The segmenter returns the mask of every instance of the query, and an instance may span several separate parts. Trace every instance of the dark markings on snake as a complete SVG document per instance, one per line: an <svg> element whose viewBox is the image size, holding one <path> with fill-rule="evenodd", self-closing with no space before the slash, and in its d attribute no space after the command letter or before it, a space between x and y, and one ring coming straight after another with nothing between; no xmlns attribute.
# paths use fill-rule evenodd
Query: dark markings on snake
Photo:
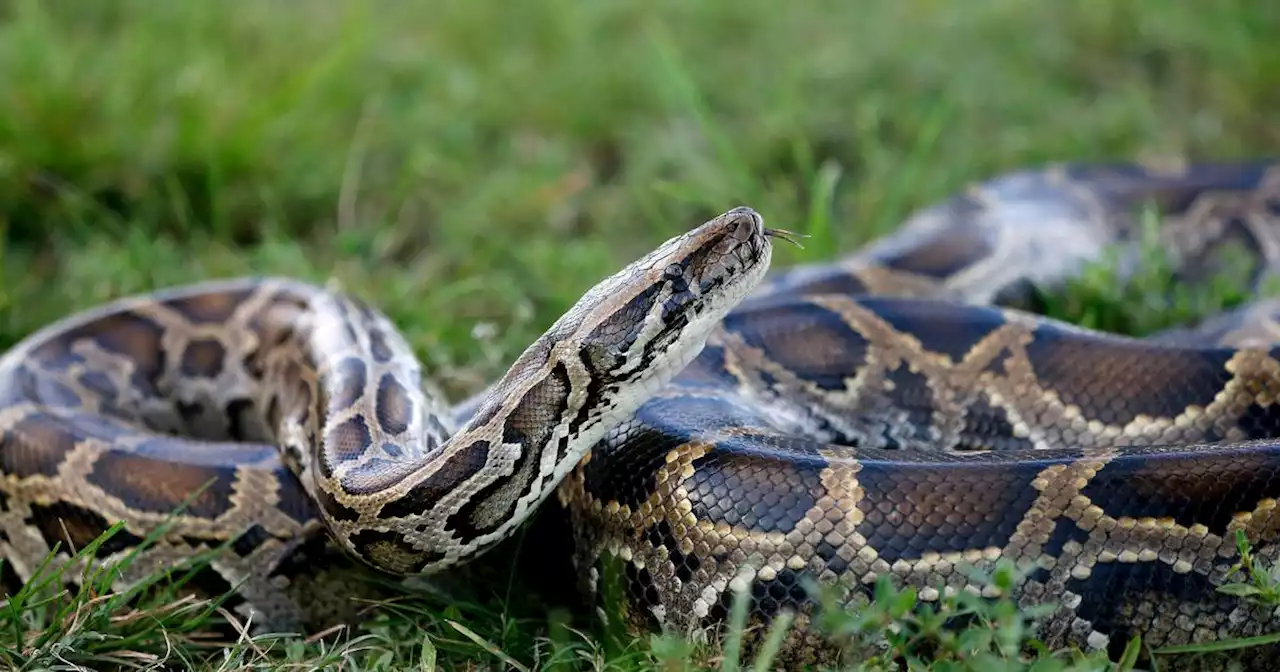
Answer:
<svg viewBox="0 0 1280 672"><path fill-rule="evenodd" d="M589 335L584 338L584 342L600 344L615 352L626 352L635 344L644 320L652 308L663 286L656 283L647 287L631 299L627 303L596 326ZM593 362L591 369L602 371L606 373L614 367L617 363L601 362Z"/></svg>
<svg viewBox="0 0 1280 672"><path fill-rule="evenodd" d="M364 394L368 376L367 366L362 359L355 357L345 357L337 363L332 372L334 382L331 389L335 389L337 393L331 397L328 407L330 413L339 413L352 407Z"/></svg>
<svg viewBox="0 0 1280 672"><path fill-rule="evenodd" d="M823 560L829 570L837 574L842 574L848 570L850 562L840 555L840 548L824 538L815 545L814 550L815 555Z"/></svg>
<svg viewBox="0 0 1280 672"><path fill-rule="evenodd" d="M920 557L927 551L942 553L977 548L1006 546L1022 516L1039 494L1031 483L1045 465L1035 462L994 464L937 462L933 464L918 464L909 469L901 469L891 462L863 459L857 482L864 493L858 504L865 517L857 529L886 562Z"/></svg>
<svg viewBox="0 0 1280 672"><path fill-rule="evenodd" d="M1137 342L1124 342L1101 336L1086 336L1052 326L1040 326L1026 349L1041 385L1056 391L1063 403L1078 406L1085 418L1109 424L1126 424L1142 414L1151 417L1173 417L1192 405L1204 407L1211 403L1232 375L1225 367L1233 352L1227 350L1158 349Z"/></svg>
<svg viewBox="0 0 1280 672"><path fill-rule="evenodd" d="M1280 489L1280 456L1263 451L1227 451L1198 453L1190 451L1177 450L1164 452L1151 452L1144 457L1110 462L1080 492L1111 516L1170 518L1184 526L1202 524L1215 534L1224 535L1236 512L1253 510L1258 501L1276 497Z"/></svg>
<svg viewBox="0 0 1280 672"><path fill-rule="evenodd" d="M225 438L225 429L217 431L200 431L207 428L204 420L209 416L209 407L204 400L198 399L193 402L179 400L174 403L174 408L181 422L181 431L185 434L216 439Z"/></svg>
<svg viewBox="0 0 1280 672"><path fill-rule="evenodd" d="M784 609L798 611L805 607L815 604L802 583L805 578L813 578L806 572L799 572L790 568L782 568L773 579L766 580L756 579L751 583L751 598L756 611L768 622Z"/></svg>
<svg viewBox="0 0 1280 672"><path fill-rule="evenodd" d="M1000 451L1034 449L1035 443L1028 438L1015 436L1014 427L1008 418L1007 411L1002 407L992 405L985 396L976 396L964 411L963 426L960 436L960 443L954 449L962 451L995 450Z"/></svg>
<svg viewBox="0 0 1280 672"><path fill-rule="evenodd" d="M326 303L330 306L343 318L344 321L349 322L353 321L353 306L351 305L352 297L345 294L338 294L332 297L332 301Z"/></svg>
<svg viewBox="0 0 1280 672"><path fill-rule="evenodd" d="M929 445L933 442L932 431L935 425L934 418L935 401L933 392L929 384L929 377L922 373L911 369L904 363L885 373L886 384L891 385L891 391L886 392L886 397L891 396L894 413L902 413L903 422L890 422L889 427L897 439Z"/></svg>
<svg viewBox="0 0 1280 672"><path fill-rule="evenodd" d="M166 515L171 513L186 501L185 514L214 520L232 507L236 478L235 468L229 464L225 466L207 466L196 464L186 464L176 460L171 447L159 447L150 451L145 445L140 445L137 454L112 451L99 454L85 480L120 499L135 510Z"/></svg>
<svg viewBox="0 0 1280 672"><path fill-rule="evenodd" d="M825 308L802 301L790 300L757 305L748 310L732 313L723 320L726 330L739 336L746 345L767 354L768 358L798 377L828 391L844 390L847 379L855 376L859 368L865 364L868 345L867 340L847 324L841 316Z"/></svg>
<svg viewBox="0 0 1280 672"><path fill-rule="evenodd" d="M379 381L376 396L376 415L379 425L384 432L393 435L401 434L408 429L413 417L414 407L408 392L391 373L385 373Z"/></svg>
<svg viewBox="0 0 1280 672"><path fill-rule="evenodd" d="M359 343L359 338L354 326L347 322L343 322L343 328L340 333L342 334L346 341L343 345L346 347L356 347Z"/></svg>
<svg viewBox="0 0 1280 672"><path fill-rule="evenodd" d="M1280 404L1268 398L1268 403L1264 404L1255 402L1246 407L1237 421L1237 425L1246 435L1246 439L1259 439L1274 438L1280 435Z"/></svg>
<svg viewBox="0 0 1280 672"><path fill-rule="evenodd" d="M684 324L688 324L683 309L698 298L690 292L685 291L674 294L665 301L662 306L661 320L669 328L679 328Z"/></svg>
<svg viewBox="0 0 1280 672"><path fill-rule="evenodd" d="M197 596L212 600L218 600L220 607L233 613L236 608L247 601L245 595L239 591L235 590L237 588L217 571L208 565L198 567L193 571L182 575L185 581L185 585L190 587Z"/></svg>
<svg viewBox="0 0 1280 672"><path fill-rule="evenodd" d="M81 386L97 397L100 403L107 400L116 400L120 394L119 388L109 375L99 370L89 370L79 376L78 381Z"/></svg>
<svg viewBox="0 0 1280 672"><path fill-rule="evenodd" d="M704 430L710 434L725 427L747 427L768 428L767 422L744 407L720 396L707 397L689 396L678 399L655 398L643 405L630 420L613 433L619 440L598 445L594 450L595 457L582 467L585 490L601 501L616 501L625 506L635 508L655 494L659 469L665 464L667 453L692 439L687 424L690 418L701 418L705 421ZM741 446L747 439L735 441L731 438L722 442L721 446Z"/></svg>
<svg viewBox="0 0 1280 672"><path fill-rule="evenodd" d="M1183 600L1219 602L1222 615L1228 613L1239 600L1229 595L1219 594L1205 576L1198 572L1177 573L1165 562L1140 562L1136 563L1102 562L1093 565L1089 576L1083 580L1071 578L1066 581L1066 589L1082 597L1076 616L1091 623L1094 630L1108 634L1110 638L1108 652L1117 658L1133 634L1128 619L1130 612L1151 610L1152 614L1176 609ZM1173 619L1174 627L1196 626L1194 619Z"/></svg>
<svg viewBox="0 0 1280 672"><path fill-rule="evenodd" d="M789 456L796 461L789 463L770 459L749 448L747 441L734 445L733 437L719 443L707 454L695 460L693 473L683 479L682 487L687 491L693 513L698 519L756 531L790 533L816 502L815 493L822 491L821 472L826 466L824 459L801 456Z"/></svg>
<svg viewBox="0 0 1280 672"><path fill-rule="evenodd" d="M687 277L688 258L679 262L670 264L664 269L663 280L668 283L671 293L676 294L687 292L689 288Z"/></svg>
<svg viewBox="0 0 1280 672"><path fill-rule="evenodd" d="M385 504L379 512L378 517L382 519L396 518L428 512L438 504L440 500L482 469L488 460L491 445L488 441L477 440L457 450L425 479L401 497Z"/></svg>
<svg viewBox="0 0 1280 672"><path fill-rule="evenodd" d="M562 363L557 363L550 374L528 390L503 424L503 444L519 446L520 452L513 465L510 478L496 480L476 493L446 521L446 527L465 543L494 529L513 511L517 503L516 497L506 501L499 512L492 511L491 499L501 490L513 485L520 494L525 493L533 476L545 442L550 437L551 429L562 420L567 412L569 391L567 374ZM478 515L482 510L487 511L483 521Z"/></svg>
<svg viewBox="0 0 1280 672"><path fill-rule="evenodd" d="M644 533L647 541L656 548L661 546L667 550L668 558L674 567L677 578L682 582L686 582L692 579L693 573L699 569L701 565L699 558L695 555L686 555L680 549L680 545L672 531L669 523L665 520L660 520L658 523L647 528Z"/></svg>
<svg viewBox="0 0 1280 672"><path fill-rule="evenodd" d="M244 533L237 537L232 544L232 548L235 553L241 557L247 557L250 555L265 543L273 538L260 524L255 523Z"/></svg>
<svg viewBox="0 0 1280 672"><path fill-rule="evenodd" d="M319 508L326 512L335 520L347 522L357 522L360 518L360 513L356 510L340 502L333 494L322 488L315 489L315 497Z"/></svg>
<svg viewBox="0 0 1280 672"><path fill-rule="evenodd" d="M1068 542L1074 542L1081 545L1085 544L1090 536L1090 532L1080 526L1072 519L1065 517L1060 517L1055 521L1052 532L1042 548L1042 553L1051 557L1059 557Z"/></svg>
<svg viewBox="0 0 1280 672"><path fill-rule="evenodd" d="M243 354L241 361L241 366L250 379L256 382L262 382L266 369L265 352L262 348L256 347Z"/></svg>
<svg viewBox="0 0 1280 672"><path fill-rule="evenodd" d="M287 577L295 581L300 577L306 577L319 567L330 572L365 572L364 566L355 562L353 558L330 541L326 534L307 534L296 539L292 552L282 556L266 571L265 578L273 578L277 576Z"/></svg>
<svg viewBox="0 0 1280 672"><path fill-rule="evenodd" d="M625 588L632 604L653 605L662 604L653 576L647 568L637 567L632 563L627 562L624 566L624 576ZM658 624L649 610L645 608L644 613L645 620L654 625Z"/></svg>
<svg viewBox="0 0 1280 672"><path fill-rule="evenodd" d="M319 461L321 474L327 478L331 477L336 465L351 462L358 462L372 445L372 439L370 431L363 416L357 415L329 428L325 434L325 453Z"/></svg>
<svg viewBox="0 0 1280 672"><path fill-rule="evenodd" d="M30 503L31 515L25 522L39 529L45 539L61 542L63 552L70 554L83 549L106 531L112 525L107 519L92 510L63 501L55 501L47 504ZM143 539L124 527L103 542L98 551L100 557L130 549L142 543Z"/></svg>
<svg viewBox="0 0 1280 672"><path fill-rule="evenodd" d="M637 377L646 370L672 346L689 324L692 317L701 313L703 308L700 299L691 299L678 303L667 303L663 305L661 319L663 326L645 345L642 351L641 360L638 370L628 375L628 379Z"/></svg>
<svg viewBox="0 0 1280 672"><path fill-rule="evenodd" d="M134 363L134 368L130 377L132 383L147 397L159 396L157 383L167 368L168 352L161 344L164 329L149 319L129 313L120 313L107 316L67 335L66 344L83 338L91 339L105 350L120 355Z"/></svg>
<svg viewBox="0 0 1280 672"><path fill-rule="evenodd" d="M648 499L656 489L657 470L664 463L666 454L683 443L682 439L648 427L642 427L627 433L626 448L620 451L616 445L608 444L598 446L594 449L596 457L582 466L585 490L599 501L617 501L620 505L635 508Z"/></svg>
<svg viewBox="0 0 1280 672"><path fill-rule="evenodd" d="M369 341L370 353L376 362L384 364L390 361L393 356L393 351L387 342L387 336L381 329L375 328L371 328L368 333Z"/></svg>
<svg viewBox="0 0 1280 672"><path fill-rule="evenodd" d="M1005 378L1009 376L1008 363L1012 357L1012 353L1008 346L1002 346L998 352L980 369L980 374L990 374L998 378Z"/></svg>
<svg viewBox="0 0 1280 672"><path fill-rule="evenodd" d="M219 340L211 338L192 339L182 351L179 367L182 374L188 377L199 378L215 378L222 372L226 350Z"/></svg>
<svg viewBox="0 0 1280 672"><path fill-rule="evenodd" d="M522 455L540 450L549 437L552 431L567 415L571 385L567 370L563 362L557 362L543 379L532 386L515 405L503 425L503 442L507 444L517 444L522 446ZM588 401L583 408L591 406Z"/></svg>
<svg viewBox="0 0 1280 672"><path fill-rule="evenodd" d="M956 304L939 301L909 300L899 300L883 298L866 298L859 301L865 308L870 309L896 330L915 339L927 350L947 355L953 363L962 363L974 346L1006 323L1002 315L997 311L987 307Z"/></svg>
<svg viewBox="0 0 1280 672"><path fill-rule="evenodd" d="M0 471L20 479L36 476L53 477L57 475L59 466L75 448L77 439L63 423L62 419L43 413L32 413L22 418L0 435Z"/></svg>

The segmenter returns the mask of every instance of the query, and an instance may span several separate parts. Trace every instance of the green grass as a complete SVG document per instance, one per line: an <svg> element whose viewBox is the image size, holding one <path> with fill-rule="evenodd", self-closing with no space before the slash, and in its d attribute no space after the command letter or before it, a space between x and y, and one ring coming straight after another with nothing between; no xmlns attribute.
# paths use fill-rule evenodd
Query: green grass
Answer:
<svg viewBox="0 0 1280 672"><path fill-rule="evenodd" d="M8 346L49 320L120 294L238 273L286 274L319 281L332 278L387 310L454 399L480 388L591 284L663 239L737 203L750 204L776 225L812 233L804 250L781 249L776 265L832 257L892 228L908 213L980 178L1045 161L1189 156L1226 159L1280 151L1273 111L1280 106L1280 10L1262 0L1177 5L1151 0L1059 4L990 0L780 4L759 0L700 4L660 0L386 3L371 6L325 0L303 3L0 0L0 223L5 232L0 279L0 346ZM509 583L475 604L440 597L384 608L355 635L334 641L248 640L212 653L184 633L198 629L204 606L158 599L122 616L109 597L83 594L56 603L80 615L74 628L56 628L39 604L0 618L1 646L34 651L30 670L69 659L92 668L106 661L198 660L206 669L263 669L271 659L301 665L350 656L340 669L420 669L502 665L477 639L533 668L573 660L586 668L670 667L660 656L682 652L680 641L606 643L554 609L520 608ZM1086 300L1059 307L1079 321L1141 332L1183 318L1095 277L1085 279ZM1211 298L1188 304L1191 313L1222 303Z"/></svg>

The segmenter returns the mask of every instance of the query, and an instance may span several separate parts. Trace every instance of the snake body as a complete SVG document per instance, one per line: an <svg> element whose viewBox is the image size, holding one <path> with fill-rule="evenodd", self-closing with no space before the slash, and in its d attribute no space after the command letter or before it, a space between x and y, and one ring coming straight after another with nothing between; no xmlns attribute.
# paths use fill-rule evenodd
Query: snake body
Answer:
<svg viewBox="0 0 1280 672"><path fill-rule="evenodd" d="M574 561L587 593L597 593L606 562L620 562L630 625L693 632L724 621L734 588L751 594L751 623L764 624L788 607L801 614L782 651L789 666L838 655L812 633L806 578L834 587L847 602L865 601L880 576L916 585L923 600L982 587L965 571L1008 559L1029 570L1014 595L1023 604L1056 603L1040 634L1046 644L1118 651L1134 633L1156 646L1273 632L1280 618L1265 608L1217 591L1237 557L1234 533L1244 530L1262 562L1276 561L1280 480L1280 337L1276 303L1261 299L1192 327L1138 339L1082 329L1031 313L1037 290L1058 287L1110 248L1120 249L1122 271L1136 259L1143 203L1161 208L1160 239L1187 283L1220 269L1228 246L1247 251L1255 289L1280 271L1280 165L1257 163L1195 165L1164 171L1132 165L1057 166L1002 175L915 214L898 230L839 261L794 267L766 276L774 231L750 208L735 208L664 244L591 289L479 396L450 408L424 377L414 353L383 313L342 292L283 278L224 279L122 299L64 319L29 336L0 358L0 548L8 587L26 581L55 546L81 548L117 520L125 524L98 557L128 554L163 523L169 525L120 578L121 585L219 546L198 588L215 595L235 588L235 608L266 628L311 630L354 619L352 559L394 575L424 574L460 565L507 537L553 493L571 522Z"/></svg>

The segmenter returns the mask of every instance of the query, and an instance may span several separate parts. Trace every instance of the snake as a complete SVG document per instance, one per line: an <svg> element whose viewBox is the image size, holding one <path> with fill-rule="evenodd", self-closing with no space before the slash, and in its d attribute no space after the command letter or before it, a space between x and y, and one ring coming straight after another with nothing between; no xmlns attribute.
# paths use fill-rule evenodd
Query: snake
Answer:
<svg viewBox="0 0 1280 672"><path fill-rule="evenodd" d="M1021 605L1051 605L1036 631L1045 645L1119 654L1133 634L1155 647L1274 633L1280 620L1274 608L1217 589L1234 578L1242 532L1260 563L1280 560L1280 304L1262 291L1280 269L1280 162L1260 160L1156 166L1137 163L1060 163L997 174L909 214L901 225L842 257L771 269L774 242L800 239L744 205L673 237L589 289L484 390L457 404L448 403L401 332L373 303L328 284L271 276L212 279L112 300L34 330L0 357L0 554L7 593L31 580L48 557L68 567L131 556L116 580L121 588L203 553L209 561L188 589L227 597L229 608L263 628L303 632L358 621L358 568L397 578L439 575L483 556L545 507L562 512L571 524L573 565L584 593L597 596L612 570L623 598L615 616L635 631L716 632L742 594L754 633L786 611L796 616L779 650L779 666L796 667L839 660L841 646L820 634L814 585L833 590L845 605L867 604L881 579L915 587L923 603L959 593L994 596L975 574L1009 561L1022 570L1007 595ZM1155 241L1169 255L1177 282L1195 285L1246 260L1251 300L1194 323L1139 337L1086 328L1044 315L1043 302L1102 259L1111 259L1120 282L1140 270L1153 210L1158 213ZM90 559L74 553L118 525ZM1264 648L1245 668L1262 670L1273 651Z"/></svg>

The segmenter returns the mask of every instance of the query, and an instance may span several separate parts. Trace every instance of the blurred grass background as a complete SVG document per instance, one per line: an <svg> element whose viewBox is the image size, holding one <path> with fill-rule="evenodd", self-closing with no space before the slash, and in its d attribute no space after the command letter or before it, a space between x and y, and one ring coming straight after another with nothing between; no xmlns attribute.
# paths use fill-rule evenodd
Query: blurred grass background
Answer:
<svg viewBox="0 0 1280 672"><path fill-rule="evenodd" d="M0 0L0 346L8 346L43 323L110 297L214 277L251 273L334 279L388 311L454 397L479 389L590 285L656 243L736 204L750 204L775 225L813 233L804 251L780 248L776 265L830 257L891 229L912 210L1000 172L1057 160L1230 159L1280 153L1280 5L1262 0L1029 2L997 0L782 4L760 0L702 4L664 0L378 3L313 0L307 3Z"/></svg>

